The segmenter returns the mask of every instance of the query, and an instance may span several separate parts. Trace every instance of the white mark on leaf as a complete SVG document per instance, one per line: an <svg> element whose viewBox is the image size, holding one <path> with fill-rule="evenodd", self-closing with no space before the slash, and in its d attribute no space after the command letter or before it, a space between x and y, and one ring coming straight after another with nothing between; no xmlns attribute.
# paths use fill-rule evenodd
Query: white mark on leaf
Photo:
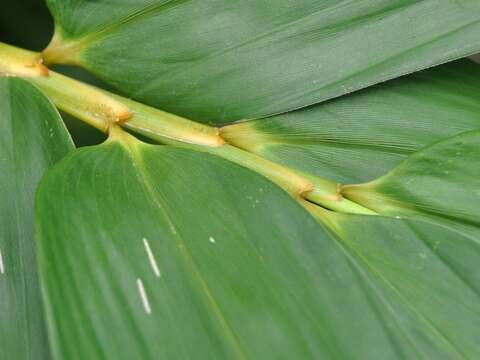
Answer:
<svg viewBox="0 0 480 360"><path fill-rule="evenodd" d="M216 242L215 238L211 236L209 238L210 243L212 243L212 244Z"/></svg>
<svg viewBox="0 0 480 360"><path fill-rule="evenodd" d="M151 309L149 301L142 281L140 278L137 278L137 286L139 293L144 309L147 314L151 314Z"/></svg>
<svg viewBox="0 0 480 360"><path fill-rule="evenodd" d="M5 270L4 272L4 266L2 254L1 249L0 251L0 274L4 274Z"/></svg>
<svg viewBox="0 0 480 360"><path fill-rule="evenodd" d="M148 240L145 238L143 238L143 241L145 249L152 269L155 275L155 276L160 277L161 275L160 271L153 253L150 247Z"/></svg>

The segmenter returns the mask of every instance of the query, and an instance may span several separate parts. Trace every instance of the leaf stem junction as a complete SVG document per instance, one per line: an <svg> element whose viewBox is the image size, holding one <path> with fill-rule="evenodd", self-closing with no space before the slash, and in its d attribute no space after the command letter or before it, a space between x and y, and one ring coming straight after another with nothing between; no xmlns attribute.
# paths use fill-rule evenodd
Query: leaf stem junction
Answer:
<svg viewBox="0 0 480 360"><path fill-rule="evenodd" d="M219 128L195 122L128 99L48 70L44 65L41 54L19 49L12 46L0 43L0 75L23 77L37 86L48 96L58 108L76 117L103 132L108 133L112 127L122 126L124 128L161 143L186 147L199 151L210 153L241 165L261 174L277 184L300 202L308 201L337 212L374 215L377 213L340 196L338 183L320 177L302 173L271 161L249 151L228 143L221 135Z"/></svg>

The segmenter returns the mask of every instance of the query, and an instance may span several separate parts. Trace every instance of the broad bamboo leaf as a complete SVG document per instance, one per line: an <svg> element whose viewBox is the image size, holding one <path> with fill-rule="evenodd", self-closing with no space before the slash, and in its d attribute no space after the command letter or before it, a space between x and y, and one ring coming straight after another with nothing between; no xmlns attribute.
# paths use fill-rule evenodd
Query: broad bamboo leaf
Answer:
<svg viewBox="0 0 480 360"><path fill-rule="evenodd" d="M391 215L420 216L447 224L462 224L475 227L480 227L480 131L471 131L444 140L414 154L387 174L369 183L345 186L342 191L346 196L368 207L381 213Z"/></svg>
<svg viewBox="0 0 480 360"><path fill-rule="evenodd" d="M270 359L308 359L331 358L354 359L448 358L479 355L476 332L479 326L480 302L477 295L441 259L427 252L423 240L410 230L410 225L422 230L429 239L436 238L440 229L434 225L387 218L333 215L334 232L326 230L285 193L262 177L244 168L211 155L171 147L147 145L118 134L101 146L78 150L55 167L43 180L37 199L40 270L49 315L50 333L57 358L169 359L174 358L206 359L237 358ZM449 246L455 243L455 233L448 233ZM466 259L470 267L476 259L473 253Z"/></svg>
<svg viewBox="0 0 480 360"><path fill-rule="evenodd" d="M97 1L75 0L47 0L57 25L56 37L45 53L47 61L79 63L130 96L154 106L197 120L217 123L248 118L256 118L297 109L420 69L478 52L480 48L480 3L476 0L362 0L352 1L330 0L259 0L255 1L213 0L109 0Z"/></svg>
<svg viewBox="0 0 480 360"><path fill-rule="evenodd" d="M371 299L371 307L377 310L377 315L396 352L396 357L404 359L422 358L429 359L464 359L480 357L480 345L478 341L480 324L480 273L477 268L480 260L480 233L477 228L477 238L449 228L419 221L384 218L377 216L354 216L335 214L336 230L340 245L344 250L354 267L358 269L360 283L371 286L365 290ZM386 359L382 354L374 353L371 358Z"/></svg>
<svg viewBox="0 0 480 360"><path fill-rule="evenodd" d="M231 143L275 161L300 170L336 180L342 183L358 183L372 180L381 176L405 159L414 152L432 143L469 130L480 129L480 66L468 60L461 60L398 79L343 97L290 113L228 126L222 129L222 136Z"/></svg>
<svg viewBox="0 0 480 360"><path fill-rule="evenodd" d="M33 234L34 230L34 195L38 182L46 170L72 149L73 145L58 113L51 104L36 88L20 79L0 77L0 359L50 359L36 267L35 247Z"/></svg>

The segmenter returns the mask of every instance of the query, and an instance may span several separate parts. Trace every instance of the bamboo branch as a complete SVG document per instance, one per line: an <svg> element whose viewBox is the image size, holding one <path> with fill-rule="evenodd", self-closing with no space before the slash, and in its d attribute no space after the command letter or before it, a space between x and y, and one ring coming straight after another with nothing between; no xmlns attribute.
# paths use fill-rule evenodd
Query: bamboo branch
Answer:
<svg viewBox="0 0 480 360"><path fill-rule="evenodd" d="M199 151L210 153L241 165L261 174L280 186L292 196L300 201L304 199L338 212L372 215L376 213L342 197L339 192L337 183L320 177L302 173L271 161L249 151L228 143L221 137L219 128L198 123L148 106L67 77L47 69L42 64L41 55L0 43L0 75L25 77L48 95L57 107L104 132L109 132L111 128L118 125L162 143L186 147Z"/></svg>

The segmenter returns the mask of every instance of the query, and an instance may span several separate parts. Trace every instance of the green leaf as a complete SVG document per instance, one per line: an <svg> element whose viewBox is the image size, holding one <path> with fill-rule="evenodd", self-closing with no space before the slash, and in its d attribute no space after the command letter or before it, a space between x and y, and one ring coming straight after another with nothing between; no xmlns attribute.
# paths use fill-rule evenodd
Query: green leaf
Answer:
<svg viewBox="0 0 480 360"><path fill-rule="evenodd" d="M480 3L476 0L368 0L348 1L328 0L274 1L176 0L111 1L47 0L57 25L56 36L45 53L46 61L80 64L130 96L159 108L194 119L214 123L267 116L303 107L427 67L478 52L480 48Z"/></svg>
<svg viewBox="0 0 480 360"><path fill-rule="evenodd" d="M384 325L384 330L391 342L396 358L409 359L417 358L434 359L460 359L477 358L480 354L478 339L480 323L480 273L476 271L480 258L479 237L473 238L449 228L418 221L366 216L350 216L337 214L336 219L336 230L340 244L359 273L359 281L366 287L365 291L371 301L370 306L377 310L378 321ZM376 343L372 343L372 358L388 358L376 352Z"/></svg>
<svg viewBox="0 0 480 360"><path fill-rule="evenodd" d="M0 77L0 267L0 359L50 359L36 267L34 236L34 195L38 182L46 170L74 147L58 113L51 104L36 88L20 79Z"/></svg>
<svg viewBox="0 0 480 360"><path fill-rule="evenodd" d="M468 60L461 60L398 79L343 97L305 109L263 119L231 125L222 129L222 135L228 142L269 159L299 170L335 180L342 183L357 183L372 180L384 174L416 151L432 143L469 130L480 129L480 66Z"/></svg>
<svg viewBox="0 0 480 360"><path fill-rule="evenodd" d="M480 174L480 131L473 131L458 135L433 145L411 156L390 172L378 179L365 184L345 186L341 191L345 196L382 214L421 220L440 225L442 229L435 234L427 244L435 251L439 246L448 246L443 256L460 278L475 291L479 293L480 274L476 269L478 262L480 234L480 188L479 184ZM454 232L458 238L451 242L448 237L449 232Z"/></svg>
<svg viewBox="0 0 480 360"><path fill-rule="evenodd" d="M102 358L129 359L216 358L293 359L341 358L346 359L448 358L479 355L475 332L479 326L480 302L476 293L439 257L429 252L424 242L437 237L441 229L433 225L394 219L327 214L334 230L326 230L316 222L287 194L257 174L215 156L172 147L147 145L117 134L107 144L78 150L57 165L45 178L37 196L37 213L41 278L45 290L51 335L57 358L79 359ZM442 250L457 243L457 233L443 233L448 242ZM469 268L477 257L472 253L465 258ZM412 231L413 227L426 233L422 238Z"/></svg>
<svg viewBox="0 0 480 360"><path fill-rule="evenodd" d="M480 228L480 131L471 131L444 140L414 154L387 174L369 183L345 186L342 191L346 196L365 206L384 214L423 217L444 223L462 224Z"/></svg>
<svg viewBox="0 0 480 360"><path fill-rule="evenodd" d="M326 235L312 218L284 192L253 172L210 155L180 149L128 143L113 141L99 147L79 149L48 174L39 191L38 206L40 264L52 326L51 331L57 357L70 359L105 358L126 359L183 358L269 358L272 351L288 358L310 358L332 354L341 349L326 329L319 328L318 319L335 316L329 312L336 304L322 295L317 278L333 285L322 267L346 267L345 263L333 261L336 255L326 264L318 263L316 255L321 249L310 249L315 242L322 243ZM281 210L272 216L271 206Z"/></svg>

